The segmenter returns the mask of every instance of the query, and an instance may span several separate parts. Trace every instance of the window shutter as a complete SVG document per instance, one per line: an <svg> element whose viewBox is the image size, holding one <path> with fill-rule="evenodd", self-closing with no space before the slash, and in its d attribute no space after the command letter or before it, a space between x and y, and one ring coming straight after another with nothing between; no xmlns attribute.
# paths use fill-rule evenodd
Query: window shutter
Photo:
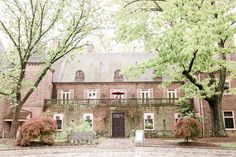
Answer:
<svg viewBox="0 0 236 157"><path fill-rule="evenodd" d="M100 89L96 89L96 99L100 99Z"/></svg>
<svg viewBox="0 0 236 157"><path fill-rule="evenodd" d="M163 89L163 98L168 98L168 89Z"/></svg>
<svg viewBox="0 0 236 157"><path fill-rule="evenodd" d="M88 89L84 89L84 99L88 99Z"/></svg>
<svg viewBox="0 0 236 157"><path fill-rule="evenodd" d="M137 89L137 98L140 99L141 97L141 92L142 90L141 89Z"/></svg>
<svg viewBox="0 0 236 157"><path fill-rule="evenodd" d="M153 89L149 89L149 98L152 98L150 99L154 98L154 94Z"/></svg>
<svg viewBox="0 0 236 157"><path fill-rule="evenodd" d="M59 89L57 91L57 99L62 99L62 96L63 90Z"/></svg>
<svg viewBox="0 0 236 157"><path fill-rule="evenodd" d="M74 99L74 89L71 89L69 90L70 94L70 98L68 99Z"/></svg>
<svg viewBox="0 0 236 157"><path fill-rule="evenodd" d="M175 89L176 93L176 98L179 98L180 96L180 89L178 88Z"/></svg>

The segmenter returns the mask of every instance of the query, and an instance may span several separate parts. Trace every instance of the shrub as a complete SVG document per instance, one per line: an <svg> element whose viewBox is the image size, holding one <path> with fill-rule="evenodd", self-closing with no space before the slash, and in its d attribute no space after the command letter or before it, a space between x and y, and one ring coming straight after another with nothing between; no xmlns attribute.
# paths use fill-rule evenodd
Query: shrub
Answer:
<svg viewBox="0 0 236 157"><path fill-rule="evenodd" d="M40 118L33 118L26 122L20 127L19 132L19 136L17 140L17 145L22 146L27 146L31 145L31 141L34 139L40 139L40 141L44 144L50 144L50 145L54 143L53 134L55 132L56 128L56 123L54 119L47 117L42 117Z"/></svg>
<svg viewBox="0 0 236 157"><path fill-rule="evenodd" d="M134 138L135 137L135 133L137 129L138 128L133 128L135 129L132 129L128 132L127 137Z"/></svg>
<svg viewBox="0 0 236 157"><path fill-rule="evenodd" d="M69 142L68 139L68 138L71 134L71 132L77 132L88 131L92 131L92 127L91 127L90 123L84 120L80 120L79 124L77 125L76 123L72 122L71 123L69 126L64 127L63 131L59 134L58 135L56 138L58 140L62 140L68 142Z"/></svg>
<svg viewBox="0 0 236 157"><path fill-rule="evenodd" d="M180 118L175 125L173 131L174 136L177 138L184 138L188 143L188 139L190 139L194 140L198 138L201 134L201 124L199 120L195 118L187 117L182 117L184 118Z"/></svg>

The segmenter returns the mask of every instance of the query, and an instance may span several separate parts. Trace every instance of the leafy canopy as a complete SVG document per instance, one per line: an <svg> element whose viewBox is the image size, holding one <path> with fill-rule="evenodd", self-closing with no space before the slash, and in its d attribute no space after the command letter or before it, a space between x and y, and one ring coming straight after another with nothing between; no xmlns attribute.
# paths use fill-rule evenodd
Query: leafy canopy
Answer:
<svg viewBox="0 0 236 157"><path fill-rule="evenodd" d="M97 0L65 0L61 1L49 0L2 0L0 3L1 8L0 17L0 31L3 35L5 40L8 41L8 46L4 51L0 53L1 57L0 90L0 95L10 95L12 98L20 100L22 105L24 103L36 88L53 64L66 55L79 50L85 43L84 41L88 35L89 35L100 27L102 16L102 10ZM35 62L35 58L38 58L36 62L40 62L40 68L34 80L26 78L27 64L29 62Z"/></svg>
<svg viewBox="0 0 236 157"><path fill-rule="evenodd" d="M119 40L127 42L137 39L145 43L147 49L157 54L157 57L137 67L136 71L132 72L135 75L141 74L148 68L152 68L157 76L168 76L170 82L174 80L180 80L185 82L182 88L186 94L186 97L192 97L196 96L201 97L210 97L215 94L218 94L220 84L224 83L225 77L221 83L216 74L216 73L220 71L224 72L224 70L233 74L235 73L235 62L227 60L228 57L235 52L235 46L233 43L233 36L236 32L236 13L235 9L236 5L236 0L165 0L154 1L126 1L119 4L126 6L119 10L116 16L118 23L117 35ZM197 73L202 73L213 74L200 81L197 78Z"/></svg>

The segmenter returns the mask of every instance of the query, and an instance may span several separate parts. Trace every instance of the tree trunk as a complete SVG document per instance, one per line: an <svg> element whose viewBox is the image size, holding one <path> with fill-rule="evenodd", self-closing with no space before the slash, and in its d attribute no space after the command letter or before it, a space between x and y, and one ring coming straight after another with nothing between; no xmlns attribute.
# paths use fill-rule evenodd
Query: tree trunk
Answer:
<svg viewBox="0 0 236 157"><path fill-rule="evenodd" d="M17 106L13 109L13 118L10 130L9 137L10 138L16 138L17 131L19 123L18 121L19 117L19 112L20 114L21 107Z"/></svg>
<svg viewBox="0 0 236 157"><path fill-rule="evenodd" d="M212 129L212 136L215 137L222 137L227 136L226 132L224 127L222 114L221 107L221 101L217 101L220 99L214 98L209 101L208 99L209 106L211 111Z"/></svg>

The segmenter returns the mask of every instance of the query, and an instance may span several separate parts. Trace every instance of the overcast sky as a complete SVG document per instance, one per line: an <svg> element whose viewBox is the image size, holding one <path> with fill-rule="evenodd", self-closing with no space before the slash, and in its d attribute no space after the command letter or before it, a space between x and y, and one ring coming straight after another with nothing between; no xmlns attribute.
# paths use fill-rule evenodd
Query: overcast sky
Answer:
<svg viewBox="0 0 236 157"><path fill-rule="evenodd" d="M99 35L91 35L87 38L84 40L87 41L95 47L94 50L95 52L99 53L104 52L108 53L121 52L141 52L145 51L144 48L144 46L139 42L135 41L131 43L127 44L121 43L122 42L117 42L115 34L115 30L112 28L113 26L110 27L110 24L108 29L108 27L101 31L103 33L99 33ZM102 5L106 10L112 14L116 11L116 7L110 2L113 0L101 0ZM0 39L2 42L5 48L7 48L8 42L4 36L3 33L0 32ZM236 46L236 34L234 37L234 42ZM236 7L235 10L233 11L236 11ZM1 6L0 8L1 10Z"/></svg>

